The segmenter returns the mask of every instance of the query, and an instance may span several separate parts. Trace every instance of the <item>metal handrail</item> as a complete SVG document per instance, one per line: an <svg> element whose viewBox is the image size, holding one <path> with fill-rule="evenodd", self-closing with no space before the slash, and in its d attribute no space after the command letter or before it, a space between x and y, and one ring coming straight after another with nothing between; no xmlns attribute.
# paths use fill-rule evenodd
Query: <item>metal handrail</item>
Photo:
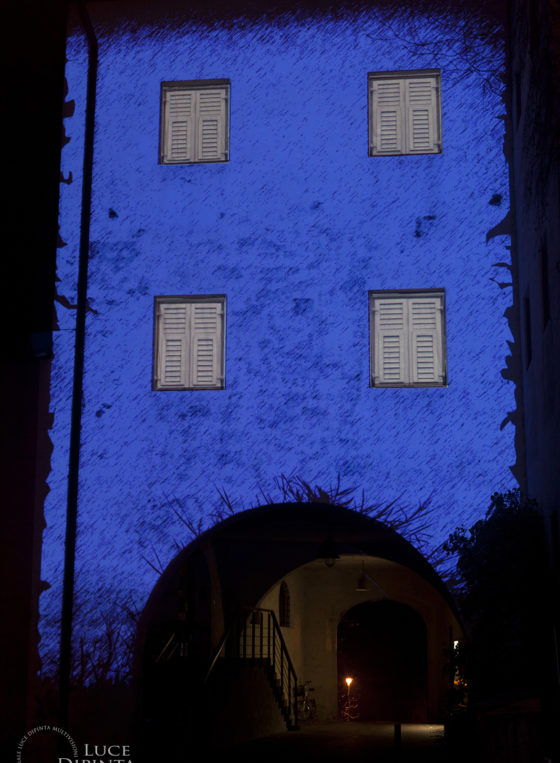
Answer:
<svg viewBox="0 0 560 763"><path fill-rule="evenodd" d="M282 647L282 649L286 656L288 662L289 668L295 675L295 670L292 662L276 616L273 610L260 608L244 608L244 610L250 613L253 612L259 612L268 613L272 618L274 625L274 629L276 634L277 634Z"/></svg>
<svg viewBox="0 0 560 763"><path fill-rule="evenodd" d="M203 684L207 683L208 679L214 668L216 663L219 658L221 653L225 646L234 628L238 623L238 617L236 617L230 624L229 626L222 636L219 642L214 655L211 662L208 670L204 679Z"/></svg>
<svg viewBox="0 0 560 763"><path fill-rule="evenodd" d="M232 621L222 637L212 659L204 680L205 685L214 669L219 658L233 635L238 634L235 641L236 649L236 655L244 659L264 661L271 667L274 674L279 680L282 702L286 704L289 719L293 714L295 727L297 724L297 703L296 699L297 677L275 613L269 609L243 607L238 614ZM250 628L250 653L248 653L248 632ZM255 637L257 626L259 630L258 637L258 643ZM266 630L266 650L265 647L265 628ZM255 614L259 614L258 623Z"/></svg>
<svg viewBox="0 0 560 763"><path fill-rule="evenodd" d="M173 644L173 648L167 658L168 660L172 655L176 648L176 644L177 638L176 633L174 630L165 645L160 652L155 661L158 664L164 657L168 651L169 647Z"/></svg>

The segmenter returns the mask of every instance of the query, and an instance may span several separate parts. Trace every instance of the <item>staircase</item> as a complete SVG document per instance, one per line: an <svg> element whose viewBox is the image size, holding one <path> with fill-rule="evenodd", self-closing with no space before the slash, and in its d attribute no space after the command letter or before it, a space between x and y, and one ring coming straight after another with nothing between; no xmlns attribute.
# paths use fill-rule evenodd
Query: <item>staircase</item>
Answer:
<svg viewBox="0 0 560 763"><path fill-rule="evenodd" d="M231 662L262 667L286 725L289 730L298 730L296 696L297 678L277 620L273 610L255 609L243 609L222 638L206 676L205 683L215 669L218 661L224 659Z"/></svg>

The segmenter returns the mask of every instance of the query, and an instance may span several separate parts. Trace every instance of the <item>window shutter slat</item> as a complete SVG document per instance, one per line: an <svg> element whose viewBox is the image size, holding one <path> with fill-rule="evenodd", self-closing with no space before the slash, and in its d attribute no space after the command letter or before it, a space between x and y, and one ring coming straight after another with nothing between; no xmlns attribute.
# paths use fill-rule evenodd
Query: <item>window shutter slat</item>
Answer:
<svg viewBox="0 0 560 763"><path fill-rule="evenodd" d="M411 387L443 386L447 384L444 315L445 291L429 289L415 292L411 290L379 292L370 292L370 334L372 345L370 353L372 386L400 386Z"/></svg>
<svg viewBox="0 0 560 763"><path fill-rule="evenodd" d="M154 389L224 389L225 296L206 297L202 296L156 297L156 346L154 356Z"/></svg>
<svg viewBox="0 0 560 763"><path fill-rule="evenodd" d="M369 73L369 152L371 156L429 154L441 152L440 75L439 70L427 70Z"/></svg>
<svg viewBox="0 0 560 763"><path fill-rule="evenodd" d="M165 106L165 134L166 138L164 150L164 162L187 162L192 160L193 154L194 99L192 93L178 90L169 90L166 95Z"/></svg>
<svg viewBox="0 0 560 763"><path fill-rule="evenodd" d="M398 154L403 152L402 119L401 120L402 108L403 88L404 84L402 80L373 82L373 88L374 152L378 154Z"/></svg>
<svg viewBox="0 0 560 763"><path fill-rule="evenodd" d="M193 81L172 83L162 83L160 159L161 163L227 162L229 145L228 124L229 84L226 80L207 83L203 80L198 82Z"/></svg>
<svg viewBox="0 0 560 763"><path fill-rule="evenodd" d="M213 161L225 159L225 140L226 104L223 90L208 90L201 90L198 94L198 113L197 156L198 161Z"/></svg>
<svg viewBox="0 0 560 763"><path fill-rule="evenodd" d="M378 383L385 384L403 384L408 381L407 358L407 325L406 302L401 299L381 299L375 301L375 325L376 362L375 366L379 371Z"/></svg>
<svg viewBox="0 0 560 763"><path fill-rule="evenodd" d="M441 337L441 301L436 298L411 299L409 306L410 310L412 375L411 382L420 384L439 383L443 382L443 373L441 351L442 342Z"/></svg>
<svg viewBox="0 0 560 763"><path fill-rule="evenodd" d="M439 150L437 133L438 134L436 119L437 115L436 82L435 78L409 79L406 84L407 90L407 153L431 153Z"/></svg>
<svg viewBox="0 0 560 763"><path fill-rule="evenodd" d="M191 383L193 387L218 388L223 387L222 358L222 347L223 315L221 302L202 302L192 304L192 355L191 359L192 375Z"/></svg>
<svg viewBox="0 0 560 763"><path fill-rule="evenodd" d="M188 321L188 306L184 304L170 304L161 304L159 318L159 349L158 368L159 386L163 388L183 387L187 384L187 343Z"/></svg>

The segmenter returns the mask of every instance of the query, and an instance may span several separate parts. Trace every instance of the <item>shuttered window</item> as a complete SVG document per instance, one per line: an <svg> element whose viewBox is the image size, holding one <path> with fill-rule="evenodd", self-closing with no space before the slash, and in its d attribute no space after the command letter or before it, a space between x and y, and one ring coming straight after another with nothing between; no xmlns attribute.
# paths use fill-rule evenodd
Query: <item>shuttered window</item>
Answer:
<svg viewBox="0 0 560 763"><path fill-rule="evenodd" d="M441 153L441 119L440 74L438 70L421 70L423 71L371 73L369 77L369 151L370 156Z"/></svg>
<svg viewBox="0 0 560 763"><path fill-rule="evenodd" d="M153 388L158 390L201 389L224 389L224 340L225 296L189 296L187 297L155 297L155 324L154 371Z"/></svg>
<svg viewBox="0 0 560 763"><path fill-rule="evenodd" d="M210 80L206 81L171 82L162 83L161 112L160 163L198 163L227 161L229 157L228 114L229 108L229 82L225 80Z"/></svg>
<svg viewBox="0 0 560 763"><path fill-rule="evenodd" d="M444 311L444 292L440 290L396 291L370 292L371 386L446 386L445 330Z"/></svg>

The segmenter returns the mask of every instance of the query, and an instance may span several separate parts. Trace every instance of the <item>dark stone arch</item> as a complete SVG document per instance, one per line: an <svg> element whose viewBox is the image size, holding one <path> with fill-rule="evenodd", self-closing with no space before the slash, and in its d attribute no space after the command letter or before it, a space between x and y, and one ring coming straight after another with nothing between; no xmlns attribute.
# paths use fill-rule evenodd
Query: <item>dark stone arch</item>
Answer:
<svg viewBox="0 0 560 763"><path fill-rule="evenodd" d="M320 556L319 549L327 538L332 538L339 554L362 554L387 559L401 564L417 573L436 589L456 614L456 607L444 583L420 552L395 531L378 521L356 511L324 503L282 503L255 508L235 514L206 531L181 550L164 571L154 588L142 615L137 646L142 651L146 633L157 622L169 622L177 619L180 591L186 585L192 587L201 606L209 606L205 596L201 597L198 584L192 582L192 575L202 575L205 585L211 581L210 567L220 582L219 594L226 627L242 606L255 606L262 596L288 573Z"/></svg>
<svg viewBox="0 0 560 763"><path fill-rule="evenodd" d="M187 739L197 736L215 738L204 726L219 716L212 698L206 707L200 698L204 695L205 679L220 641L243 607L253 607L290 572L322 557L321 549L327 539L334 542L338 556L376 557L400 564L424 579L455 616L456 610L446 587L426 559L405 539L387 526L356 511L328 504L310 503L289 503L264 506L231 516L197 537L173 559L156 584L141 617L136 645L137 715L141 732L138 743L146 749L166 736L184 747Z"/></svg>

